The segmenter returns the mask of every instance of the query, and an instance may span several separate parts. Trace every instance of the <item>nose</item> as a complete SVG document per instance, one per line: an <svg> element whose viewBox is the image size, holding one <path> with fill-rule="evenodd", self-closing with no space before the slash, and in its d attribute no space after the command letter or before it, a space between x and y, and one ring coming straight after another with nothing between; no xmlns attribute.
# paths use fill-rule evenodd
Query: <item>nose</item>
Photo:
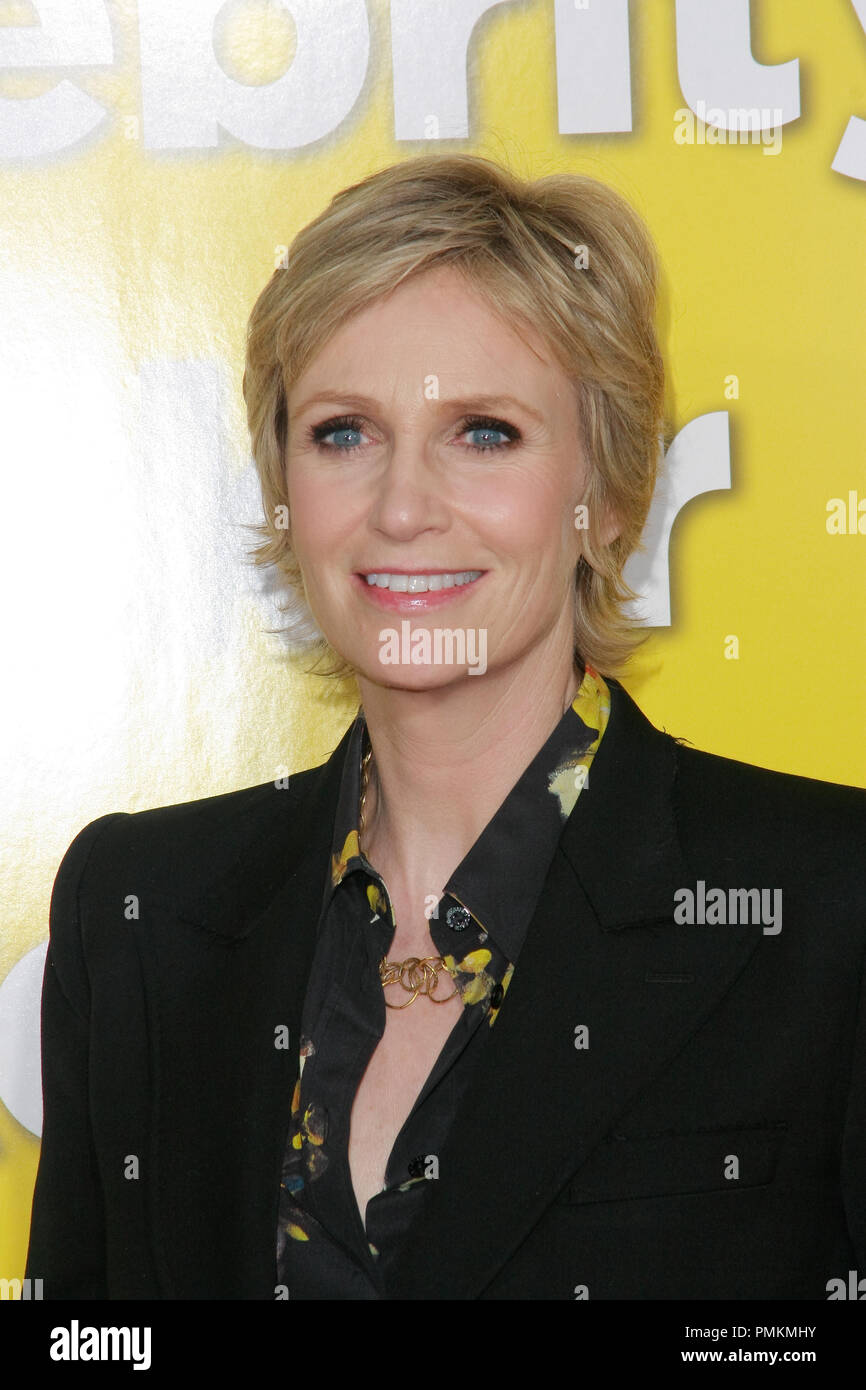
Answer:
<svg viewBox="0 0 866 1390"><path fill-rule="evenodd" d="M446 530L451 521L443 477L427 455L424 445L418 438L403 436L394 439L388 456L374 482L369 517L369 525L379 533L396 541L409 541L425 530Z"/></svg>

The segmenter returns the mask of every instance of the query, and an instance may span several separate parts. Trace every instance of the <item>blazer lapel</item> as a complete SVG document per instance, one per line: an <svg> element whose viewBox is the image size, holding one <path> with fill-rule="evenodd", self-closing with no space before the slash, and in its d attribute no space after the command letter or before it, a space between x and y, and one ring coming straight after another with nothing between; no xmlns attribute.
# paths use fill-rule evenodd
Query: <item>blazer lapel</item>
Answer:
<svg viewBox="0 0 866 1390"><path fill-rule="evenodd" d="M761 939L755 927L684 927L673 924L674 891L694 881L679 851L671 800L675 772L676 742L652 727L618 684L612 683L612 716L586 786L565 826L503 1006L479 1062L479 1068L439 1160L439 1180L433 1183L428 1203L386 1276L392 1298L465 1299L478 1297L620 1117L720 1002Z"/></svg>
<svg viewBox="0 0 866 1390"><path fill-rule="evenodd" d="M150 1031L154 1100L151 1134L152 1201L159 1247L154 1251L165 1297L274 1297L277 1210L280 1176L296 1077L303 1000L314 951L344 754L349 730L326 765L292 780L286 790L264 788L234 831L230 861L217 878L205 875L199 888L189 883L172 896L152 896L137 926L151 1009ZM218 843L219 821L214 819L213 836Z"/></svg>

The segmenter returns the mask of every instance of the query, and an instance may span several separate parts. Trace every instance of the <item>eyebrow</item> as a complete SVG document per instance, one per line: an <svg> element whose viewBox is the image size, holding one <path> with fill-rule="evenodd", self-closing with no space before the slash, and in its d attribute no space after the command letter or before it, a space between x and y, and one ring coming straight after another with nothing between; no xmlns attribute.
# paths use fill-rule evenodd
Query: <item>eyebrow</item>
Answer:
<svg viewBox="0 0 866 1390"><path fill-rule="evenodd" d="M543 415L524 401L509 395L492 395L478 394L460 398L441 398L436 402L441 408L456 409L465 414L516 408L540 424L544 423ZM289 411L289 418L302 414L314 405L331 403L360 411L375 411L381 408L380 404L372 398L352 393L342 393L328 390L316 393L305 400L295 409Z"/></svg>

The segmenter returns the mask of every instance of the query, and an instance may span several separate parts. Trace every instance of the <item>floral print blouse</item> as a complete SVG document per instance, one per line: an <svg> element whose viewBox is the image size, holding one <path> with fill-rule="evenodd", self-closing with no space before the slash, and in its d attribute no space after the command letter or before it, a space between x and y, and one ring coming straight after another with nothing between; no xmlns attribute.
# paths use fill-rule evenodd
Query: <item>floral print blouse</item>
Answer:
<svg viewBox="0 0 866 1390"><path fill-rule="evenodd" d="M457 988L465 1005L391 1149L383 1189L368 1202L364 1221L356 1200L348 1163L349 1126L353 1101L362 1077L385 1028L385 995L378 964L387 955L396 929L386 884L359 848L358 829L362 761L368 742L363 710L356 718L347 750L334 825L332 855L303 1010L298 1077L291 1100L291 1122L282 1173L277 1238L277 1280L289 1299L376 1299L400 1296L387 1285L388 1267L436 1179L449 1130L471 1080L480 1049L491 1044L493 1026L505 1001L523 942L565 822L588 781L589 770L609 719L610 695L604 680L588 666L574 701L449 880L440 898L427 903L431 938L446 967L433 992L442 997ZM389 1004L405 1002L400 984L387 986Z"/></svg>

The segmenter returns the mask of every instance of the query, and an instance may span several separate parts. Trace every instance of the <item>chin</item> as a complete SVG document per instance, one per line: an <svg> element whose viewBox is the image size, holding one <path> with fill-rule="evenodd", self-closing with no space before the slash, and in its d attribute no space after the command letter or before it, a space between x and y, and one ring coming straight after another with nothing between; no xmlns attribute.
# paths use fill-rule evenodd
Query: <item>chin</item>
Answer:
<svg viewBox="0 0 866 1390"><path fill-rule="evenodd" d="M443 690L463 684L467 680L478 680L466 667L387 666L378 664L373 668L356 668L361 676L381 688L419 693Z"/></svg>

